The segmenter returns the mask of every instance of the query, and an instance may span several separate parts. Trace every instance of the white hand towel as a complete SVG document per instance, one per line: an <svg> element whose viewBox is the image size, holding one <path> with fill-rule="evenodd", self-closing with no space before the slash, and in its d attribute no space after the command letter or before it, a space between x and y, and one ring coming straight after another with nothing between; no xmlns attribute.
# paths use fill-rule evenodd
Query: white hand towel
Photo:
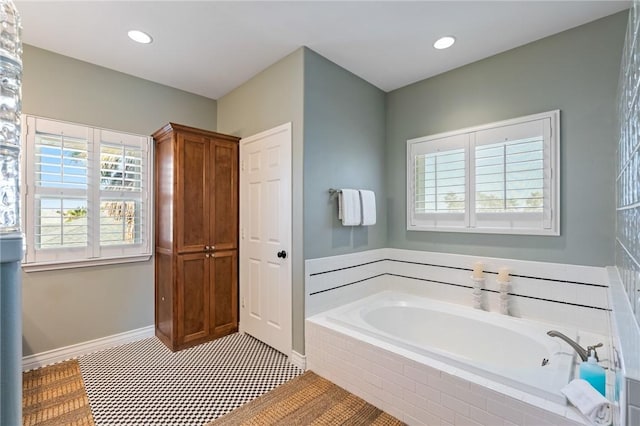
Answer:
<svg viewBox="0 0 640 426"><path fill-rule="evenodd" d="M360 224L367 226L376 224L376 213L375 192L368 190L359 190L362 214L362 223Z"/></svg>
<svg viewBox="0 0 640 426"><path fill-rule="evenodd" d="M585 380L579 379L574 379L567 385L560 390L567 398L581 413L591 421L593 425L602 426L606 426L610 424L612 420L612 413L611 406L608 400L603 396Z"/></svg>
<svg viewBox="0 0 640 426"><path fill-rule="evenodd" d="M341 189L338 199L339 201L339 217L342 221L343 226L353 226L361 224L361 209L359 191L352 189Z"/></svg>

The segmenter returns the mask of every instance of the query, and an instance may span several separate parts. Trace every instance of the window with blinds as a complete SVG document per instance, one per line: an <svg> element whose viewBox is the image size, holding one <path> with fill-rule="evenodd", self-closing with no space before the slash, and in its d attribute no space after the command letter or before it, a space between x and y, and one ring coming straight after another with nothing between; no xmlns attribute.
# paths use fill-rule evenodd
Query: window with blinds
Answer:
<svg viewBox="0 0 640 426"><path fill-rule="evenodd" d="M465 185L466 177L465 156L463 148L449 151L417 155L415 159L416 189L415 198L415 209L417 213L443 213L464 212L465 206Z"/></svg>
<svg viewBox="0 0 640 426"><path fill-rule="evenodd" d="M87 210L88 142L86 133L78 128L72 128L57 135L46 132L36 135L34 147L34 192L36 209L34 234L36 246L40 249L86 247L88 226L86 218Z"/></svg>
<svg viewBox="0 0 640 426"><path fill-rule="evenodd" d="M66 267L89 262L96 264L148 259L150 255L150 204L148 199L150 168L150 137L92 128L76 124L27 116L23 120L24 137L23 196L23 221L26 231L27 249L24 264L27 269Z"/></svg>
<svg viewBox="0 0 640 426"><path fill-rule="evenodd" d="M101 245L140 244L142 236L141 228L144 219L143 212L143 190L145 186L143 170L143 162L144 152L140 145L136 146L136 140L124 141L120 144L109 143L109 139L122 140L118 135L105 134L101 137L100 150L100 241Z"/></svg>
<svg viewBox="0 0 640 426"><path fill-rule="evenodd" d="M558 140L559 110L412 140L408 140L407 230L421 230L551 235L559 235L559 144Z"/></svg>
<svg viewBox="0 0 640 426"><path fill-rule="evenodd" d="M476 181L476 212L543 212L544 173L543 148L543 139L541 135L535 138L498 143L477 147L475 151L476 165L475 169Z"/></svg>

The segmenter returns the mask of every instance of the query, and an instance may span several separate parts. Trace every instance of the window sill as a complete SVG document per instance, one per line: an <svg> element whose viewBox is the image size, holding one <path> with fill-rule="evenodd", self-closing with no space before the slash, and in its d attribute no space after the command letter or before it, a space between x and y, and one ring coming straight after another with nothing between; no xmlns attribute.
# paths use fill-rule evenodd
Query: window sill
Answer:
<svg viewBox="0 0 640 426"><path fill-rule="evenodd" d="M555 229L534 229L512 228L474 228L452 227L432 227L413 225L415 226L409 225L406 231L433 232L449 232L475 234L490 234L513 235L547 236L561 236L560 231Z"/></svg>
<svg viewBox="0 0 640 426"><path fill-rule="evenodd" d="M61 261L45 263L36 263L22 264L23 271L27 273L78 268L121 264L147 261L151 258L151 254L146 254L142 255L122 257L110 258L92 259L71 261Z"/></svg>

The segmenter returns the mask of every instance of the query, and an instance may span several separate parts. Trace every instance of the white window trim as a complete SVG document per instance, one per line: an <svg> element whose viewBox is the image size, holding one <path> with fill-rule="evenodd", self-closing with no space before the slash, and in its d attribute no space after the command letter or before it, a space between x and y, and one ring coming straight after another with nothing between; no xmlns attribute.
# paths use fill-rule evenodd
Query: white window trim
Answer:
<svg viewBox="0 0 640 426"><path fill-rule="evenodd" d="M30 263L23 263L22 268L24 272L40 272L44 271L68 269L109 265L116 265L121 264L147 261L151 258L151 254L144 254L139 256L113 257L97 259L91 259L72 261L46 262Z"/></svg>
<svg viewBox="0 0 640 426"><path fill-rule="evenodd" d="M154 238L153 221L153 147L152 138L147 135L138 135L127 132L111 130L31 115L23 115L21 119L22 129L21 190L21 218L25 235L25 255L21 268L26 272L34 272L74 268L148 261L151 258ZM94 245L93 252L87 248L82 247L57 249L51 249L52 254L57 251L62 254L58 260L54 257L41 260L35 260L35 225L34 220L35 198L34 178L33 173L28 174L34 170L33 144L27 139L36 136L31 134L35 120L44 120L58 124L62 126L68 125L86 128L89 145L94 144L94 136L102 133L108 135L117 134L134 138L143 138L145 142L143 148L145 154L146 170L146 188L141 196L145 203L143 226L145 236L140 244L130 246L106 246ZM87 190L87 197L95 204L96 200L100 200L101 191L99 183ZM70 252L76 252L78 257L64 256ZM99 151L94 157L94 164L99 161ZM96 241L96 235L91 237Z"/></svg>
<svg viewBox="0 0 640 426"><path fill-rule="evenodd" d="M411 231L422 231L493 234L524 235L559 236L560 232L560 109L481 125L407 140L406 183L406 230ZM495 227L476 227L475 208L475 195L470 197L471 192L475 193L475 155L470 155L471 151L475 151L475 134L480 131L506 126L519 124L544 119L550 119L549 163L551 176L549 200L551 204L550 221L550 227L545 229L515 227L511 228ZM414 158L418 145L437 140L456 136L468 136L466 155L468 162L466 177L466 188L464 224L460 226L430 226L415 220L415 181ZM505 219L509 219L514 214L506 213L495 213Z"/></svg>

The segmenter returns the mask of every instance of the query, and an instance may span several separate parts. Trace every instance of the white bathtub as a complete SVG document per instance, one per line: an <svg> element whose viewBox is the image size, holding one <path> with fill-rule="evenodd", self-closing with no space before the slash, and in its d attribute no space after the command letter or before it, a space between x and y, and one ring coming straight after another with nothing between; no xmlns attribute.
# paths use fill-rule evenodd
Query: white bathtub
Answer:
<svg viewBox="0 0 640 426"><path fill-rule="evenodd" d="M558 391L571 380L574 356L573 351L558 339L549 337L546 332L553 328L576 340L578 331L479 310L404 293L385 291L320 314L329 322L382 341L393 346L408 350L494 381L560 404L565 404L565 397ZM543 359L548 360L543 367Z"/></svg>

